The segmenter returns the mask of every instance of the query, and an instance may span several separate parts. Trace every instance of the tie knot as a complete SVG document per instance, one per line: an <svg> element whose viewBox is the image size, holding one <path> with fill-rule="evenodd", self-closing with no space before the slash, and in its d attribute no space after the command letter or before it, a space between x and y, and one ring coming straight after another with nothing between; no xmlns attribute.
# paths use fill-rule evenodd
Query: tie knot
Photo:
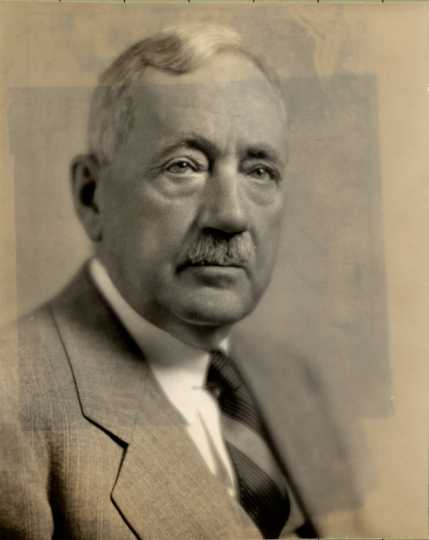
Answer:
<svg viewBox="0 0 429 540"><path fill-rule="evenodd" d="M222 394L225 392L232 393L236 392L241 386L241 378L234 365L222 351L217 350L210 352L210 362L207 374L206 385L207 389L218 398Z"/></svg>

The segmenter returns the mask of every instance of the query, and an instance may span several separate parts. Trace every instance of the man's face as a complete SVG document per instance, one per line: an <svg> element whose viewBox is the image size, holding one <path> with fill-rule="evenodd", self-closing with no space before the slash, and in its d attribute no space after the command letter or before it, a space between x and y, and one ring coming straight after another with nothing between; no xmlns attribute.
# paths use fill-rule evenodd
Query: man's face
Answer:
<svg viewBox="0 0 429 540"><path fill-rule="evenodd" d="M189 328L225 327L241 319L254 308L269 282L275 258L283 207L284 174L287 147L285 117L279 98L261 72L248 59L227 53L215 56L204 66L190 74L173 75L149 68L145 73L143 85L135 91L135 120L128 138L113 158L99 187L102 231L99 253L118 289L135 310L158 326L187 342Z"/></svg>

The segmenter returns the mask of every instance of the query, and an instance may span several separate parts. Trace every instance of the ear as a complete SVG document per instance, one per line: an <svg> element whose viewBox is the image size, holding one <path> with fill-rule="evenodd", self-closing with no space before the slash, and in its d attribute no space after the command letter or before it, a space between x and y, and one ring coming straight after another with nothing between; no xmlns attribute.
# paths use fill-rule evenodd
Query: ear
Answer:
<svg viewBox="0 0 429 540"><path fill-rule="evenodd" d="M100 196L100 165L98 159L92 154L78 155L73 161L71 165L71 183L74 206L77 214L89 238L94 242L99 242L102 238L102 234L101 211L99 203Z"/></svg>

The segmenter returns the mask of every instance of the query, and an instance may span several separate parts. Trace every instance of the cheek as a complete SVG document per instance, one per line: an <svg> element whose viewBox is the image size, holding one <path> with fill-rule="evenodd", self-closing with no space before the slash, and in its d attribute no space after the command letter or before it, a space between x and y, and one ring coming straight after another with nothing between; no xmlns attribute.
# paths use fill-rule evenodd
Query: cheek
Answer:
<svg viewBox="0 0 429 540"><path fill-rule="evenodd" d="M283 206L279 204L278 208L272 209L272 212L265 212L258 215L258 223L255 223L256 261L257 272L265 287L269 280L276 260L283 218Z"/></svg>
<svg viewBox="0 0 429 540"><path fill-rule="evenodd" d="M262 207L254 212L255 220L255 226L257 234L257 241L267 247L272 247L277 245L283 221L284 207L283 198L277 197L270 206Z"/></svg>
<svg viewBox="0 0 429 540"><path fill-rule="evenodd" d="M140 265L150 266L151 261L159 264L171 262L175 263L175 258L180 251L187 234L192 227L195 211L195 202L190 198L183 200L167 200L149 189L136 190L127 197L117 198L118 203L113 206L109 222L110 236L115 238L115 242L119 250L126 253L126 259L140 259Z"/></svg>

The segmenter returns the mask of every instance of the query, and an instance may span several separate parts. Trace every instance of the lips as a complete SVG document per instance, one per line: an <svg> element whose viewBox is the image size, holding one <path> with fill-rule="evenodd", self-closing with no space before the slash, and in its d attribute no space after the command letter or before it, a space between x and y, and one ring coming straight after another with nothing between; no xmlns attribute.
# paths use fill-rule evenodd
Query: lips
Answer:
<svg viewBox="0 0 429 540"><path fill-rule="evenodd" d="M192 262L188 261L183 263L179 265L177 271L179 272L186 269L191 268L202 268L206 267L217 268L243 268L243 264L229 263L228 264L210 261L202 260L203 261Z"/></svg>

